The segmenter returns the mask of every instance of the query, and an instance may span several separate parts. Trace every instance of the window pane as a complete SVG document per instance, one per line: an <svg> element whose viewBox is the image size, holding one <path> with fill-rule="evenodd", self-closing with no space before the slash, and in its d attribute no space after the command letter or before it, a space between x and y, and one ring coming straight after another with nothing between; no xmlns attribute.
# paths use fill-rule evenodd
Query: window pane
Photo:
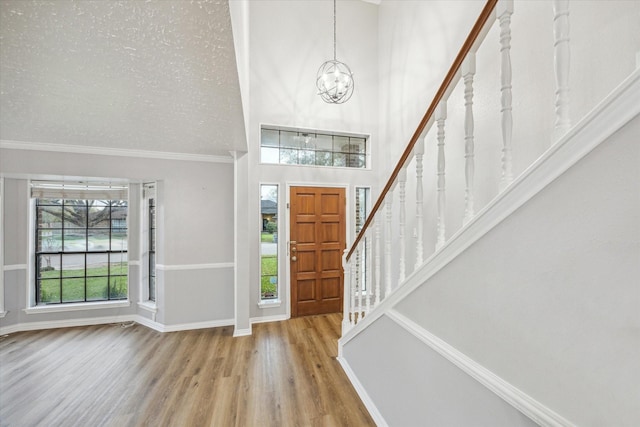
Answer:
<svg viewBox="0 0 640 427"><path fill-rule="evenodd" d="M273 299L278 298L278 222L277 214L278 212L278 185L261 185L261 209L262 225L260 237L261 247L261 299Z"/></svg>
<svg viewBox="0 0 640 427"><path fill-rule="evenodd" d="M113 201L112 204L113 206L111 210L111 228L127 228L127 207L125 201Z"/></svg>
<svg viewBox="0 0 640 427"><path fill-rule="evenodd" d="M262 147L261 150L261 162L264 163L275 164L279 163L279 150L278 148L274 148Z"/></svg>
<svg viewBox="0 0 640 427"><path fill-rule="evenodd" d="M46 280L38 280L39 294L39 303L60 303L60 279L48 279Z"/></svg>
<svg viewBox="0 0 640 427"><path fill-rule="evenodd" d="M300 148L300 139L297 132L281 131L280 134L280 146L286 148Z"/></svg>
<svg viewBox="0 0 640 427"><path fill-rule="evenodd" d="M74 200L70 201L65 201L63 217L64 221L64 228L85 228L87 223L87 210L85 201L79 201ZM67 206L67 202L70 204Z"/></svg>
<svg viewBox="0 0 640 427"><path fill-rule="evenodd" d="M278 147L279 143L279 130L263 129L261 131L261 146Z"/></svg>
<svg viewBox="0 0 640 427"><path fill-rule="evenodd" d="M363 154L366 152L365 149L365 139L361 138L357 138L351 137L350 140L350 152L353 153L359 154Z"/></svg>
<svg viewBox="0 0 640 427"><path fill-rule="evenodd" d="M334 151L339 152L345 153L349 153L349 137L338 136L334 136Z"/></svg>
<svg viewBox="0 0 640 427"><path fill-rule="evenodd" d="M37 263L37 274L39 278L47 279L60 277L61 273L61 255L57 254L49 254L45 255L39 255Z"/></svg>
<svg viewBox="0 0 640 427"><path fill-rule="evenodd" d="M149 298L151 301L155 301L156 297L156 290L155 281L155 277L151 276L149 279Z"/></svg>
<svg viewBox="0 0 640 427"><path fill-rule="evenodd" d="M315 152L310 150L304 150L299 152L299 164L311 165L315 164Z"/></svg>
<svg viewBox="0 0 640 427"><path fill-rule="evenodd" d="M346 166L347 155L342 153L334 153L333 156L333 165L335 166L339 166L343 167Z"/></svg>
<svg viewBox="0 0 640 427"><path fill-rule="evenodd" d="M75 302L84 301L85 297L85 281L84 276L80 278L62 278L62 302Z"/></svg>
<svg viewBox="0 0 640 427"><path fill-rule="evenodd" d="M111 276L109 280L109 299L127 299L127 276Z"/></svg>
<svg viewBox="0 0 640 427"><path fill-rule="evenodd" d="M298 158L298 150L292 149L281 149L280 152L280 163L283 164L297 164L299 163Z"/></svg>
<svg viewBox="0 0 640 427"><path fill-rule="evenodd" d="M316 152L316 165L328 166L332 166L333 164L332 152L328 152L318 151L320 152Z"/></svg>
<svg viewBox="0 0 640 427"><path fill-rule="evenodd" d="M110 229L88 229L88 251L108 251L110 242L109 235Z"/></svg>
<svg viewBox="0 0 640 427"><path fill-rule="evenodd" d="M64 229L64 251L86 251L86 229Z"/></svg>
<svg viewBox="0 0 640 427"><path fill-rule="evenodd" d="M151 277L155 277L156 275L156 270L155 253L150 253L149 256L149 264L150 270L149 268L149 273Z"/></svg>
<svg viewBox="0 0 640 427"><path fill-rule="evenodd" d="M348 167L359 168L363 168L365 165L365 157L366 156L362 155L350 154L352 155L348 155Z"/></svg>
<svg viewBox="0 0 640 427"><path fill-rule="evenodd" d="M58 229L54 230L46 229L42 229L37 231L37 252L59 252L62 248L62 230Z"/></svg>
<svg viewBox="0 0 640 427"><path fill-rule="evenodd" d="M113 276L116 275L126 275L128 270L127 267L127 253L110 253L109 256L109 274Z"/></svg>
<svg viewBox="0 0 640 427"><path fill-rule="evenodd" d="M105 300L108 299L108 277L87 277L87 301Z"/></svg>
<svg viewBox="0 0 640 427"><path fill-rule="evenodd" d="M127 229L113 229L111 239L111 251L127 251L127 245L128 241L127 236Z"/></svg>
<svg viewBox="0 0 640 427"><path fill-rule="evenodd" d="M88 227L93 228L110 228L110 209L108 205L109 201L94 200L96 201L90 201L89 214L89 218Z"/></svg>
<svg viewBox="0 0 640 427"><path fill-rule="evenodd" d="M62 254L62 277L83 277L85 274L85 254Z"/></svg>
<svg viewBox="0 0 640 427"><path fill-rule="evenodd" d="M40 207L40 205L37 209L38 223L38 228L62 228L62 206L48 206Z"/></svg>
<svg viewBox="0 0 640 427"><path fill-rule="evenodd" d="M104 253L98 254L87 254L86 259L86 276L107 276L109 272L108 269L108 254Z"/></svg>
<svg viewBox="0 0 640 427"><path fill-rule="evenodd" d="M318 134L316 138L316 149L318 150L329 151L333 151L333 137L330 135Z"/></svg>

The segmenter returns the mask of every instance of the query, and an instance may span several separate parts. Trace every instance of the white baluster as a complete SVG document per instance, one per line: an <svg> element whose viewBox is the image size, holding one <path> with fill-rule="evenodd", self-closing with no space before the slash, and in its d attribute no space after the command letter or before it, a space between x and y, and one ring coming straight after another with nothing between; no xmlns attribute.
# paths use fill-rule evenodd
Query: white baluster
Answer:
<svg viewBox="0 0 640 427"><path fill-rule="evenodd" d="M556 116L554 130L554 139L557 140L568 131L570 127L569 104L569 85L570 51L569 12L569 0L553 0L554 22L554 57L556 88L555 110Z"/></svg>
<svg viewBox="0 0 640 427"><path fill-rule="evenodd" d="M405 191L407 175L406 166L402 167L398 175L399 191L399 201L400 205L399 210L399 275L398 285L404 281L406 274L406 250L405 241L406 215L405 198L406 194Z"/></svg>
<svg viewBox="0 0 640 427"><path fill-rule="evenodd" d="M350 274L351 276L350 285L350 324L353 326L356 322L356 285L355 281L357 276L357 260L354 251L350 262L351 266L351 270Z"/></svg>
<svg viewBox="0 0 640 427"><path fill-rule="evenodd" d="M386 206L385 229L385 299L389 296L392 290L391 260L391 232L392 208L393 194L391 190L387 193L385 205Z"/></svg>
<svg viewBox="0 0 640 427"><path fill-rule="evenodd" d="M447 108L446 101L441 101L437 106L435 118L437 125L438 154L437 167L437 237L436 250L440 249L445 243L445 211L446 205L445 182L445 121L447 117Z"/></svg>
<svg viewBox="0 0 640 427"><path fill-rule="evenodd" d="M465 86L464 90L465 106L465 177L466 181L465 198L465 212L463 222L464 226L475 216L474 203L474 129L473 106L473 79L476 71L475 62L475 53L469 53L462 64L462 74Z"/></svg>
<svg viewBox="0 0 640 427"><path fill-rule="evenodd" d="M360 245L357 246L356 253L356 280L355 280L358 299L357 312L357 323L361 320L362 316L363 306L363 297L361 277L362 277L362 263Z"/></svg>
<svg viewBox="0 0 640 427"><path fill-rule="evenodd" d="M424 138L420 138L416 143L414 150L416 158L416 235L416 258L414 270L417 270L422 265L424 256L423 241L423 159L425 142Z"/></svg>
<svg viewBox="0 0 640 427"><path fill-rule="evenodd" d="M370 280L371 275L369 274L371 263L371 237L370 239L371 230L367 229L364 241L365 254L364 267L363 281L366 283L365 290L366 288L366 301L365 314L370 312L371 306L371 296L372 292Z"/></svg>
<svg viewBox="0 0 640 427"><path fill-rule="evenodd" d="M374 246L374 268L375 274L374 278L375 284L375 295L374 308L380 303L380 295L381 291L380 287L381 277L380 245L380 227L381 215L377 215L374 219L375 223Z"/></svg>
<svg viewBox="0 0 640 427"><path fill-rule="evenodd" d="M350 316L350 298L351 276L351 267L350 262L346 260L349 249L345 249L343 256L343 274L344 278L343 301L343 310L344 312L343 317L342 328L343 336L353 325Z"/></svg>
<svg viewBox="0 0 640 427"><path fill-rule="evenodd" d="M513 125L512 116L512 73L510 53L511 45L511 30L510 25L513 12L513 0L501 0L496 6L496 14L500 24L501 64L501 122L503 142L502 157L502 173L500 183L500 192L513 182L512 159L512 129Z"/></svg>

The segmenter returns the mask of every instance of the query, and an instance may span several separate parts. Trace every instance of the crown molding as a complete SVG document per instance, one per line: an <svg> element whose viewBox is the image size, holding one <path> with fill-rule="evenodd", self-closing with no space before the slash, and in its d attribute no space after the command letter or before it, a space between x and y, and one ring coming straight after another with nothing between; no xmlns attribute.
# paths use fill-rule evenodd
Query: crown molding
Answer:
<svg viewBox="0 0 640 427"><path fill-rule="evenodd" d="M26 150L33 151L58 152L62 153L128 157L167 160L190 161L216 163L233 163L233 158L229 156L210 155L143 150L102 147L61 144L7 140L0 140L0 149Z"/></svg>

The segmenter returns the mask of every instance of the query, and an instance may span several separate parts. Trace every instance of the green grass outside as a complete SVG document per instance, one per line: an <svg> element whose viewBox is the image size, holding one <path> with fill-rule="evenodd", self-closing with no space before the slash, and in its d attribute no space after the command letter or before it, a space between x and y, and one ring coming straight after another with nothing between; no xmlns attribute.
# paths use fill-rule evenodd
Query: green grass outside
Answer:
<svg viewBox="0 0 640 427"><path fill-rule="evenodd" d="M275 277L277 281L277 256L272 255L270 256L262 256L261 261L261 291L263 296L268 295L273 295L275 298L277 295L277 283L271 283L271 277Z"/></svg>
<svg viewBox="0 0 640 427"><path fill-rule="evenodd" d="M266 243L274 243L274 235L271 233L265 232L261 232L261 242Z"/></svg>
<svg viewBox="0 0 640 427"><path fill-rule="evenodd" d="M62 282L62 302L76 302L85 300L85 277L72 277L84 275L84 269L77 269L73 270L55 270L42 272L40 276L40 303L58 303L61 299L61 280ZM108 266L87 269L86 288L86 301L95 301L113 299L122 299L127 297L127 264L111 268L111 283L108 287L108 277L96 277L108 275ZM124 274L118 277L113 274Z"/></svg>

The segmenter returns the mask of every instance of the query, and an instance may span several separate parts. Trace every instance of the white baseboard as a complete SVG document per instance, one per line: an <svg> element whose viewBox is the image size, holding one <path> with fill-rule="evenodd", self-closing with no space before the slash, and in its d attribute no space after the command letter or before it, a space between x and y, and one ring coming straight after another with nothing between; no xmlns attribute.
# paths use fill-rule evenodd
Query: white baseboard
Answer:
<svg viewBox="0 0 640 427"><path fill-rule="evenodd" d="M549 408L487 369L408 318L395 310L391 309L385 313L387 317L467 374L539 425L558 427L572 426L573 424Z"/></svg>
<svg viewBox="0 0 640 427"><path fill-rule="evenodd" d="M282 321L287 320L290 318L285 314L281 314L279 315L264 316L260 317L250 318L250 323L253 324L264 323Z"/></svg>
<svg viewBox="0 0 640 427"><path fill-rule="evenodd" d="M337 359L353 386L371 416L378 427L387 427L388 425L380 412L364 388L346 360L341 355L341 347L340 350L340 354Z"/></svg>
<svg viewBox="0 0 640 427"><path fill-rule="evenodd" d="M0 327L0 335L4 335L18 332L36 330L81 326L86 326L113 323L135 322L160 332L171 332L228 326L234 325L234 319L229 319L201 322L186 323L171 325L165 325L151 320L143 316L134 314L130 315L113 316L63 320L59 321L49 321L29 322L16 324L4 327Z"/></svg>
<svg viewBox="0 0 640 427"><path fill-rule="evenodd" d="M249 328L241 329L235 328L234 330L233 337L249 336L252 335L252 331L251 324L250 324Z"/></svg>
<svg viewBox="0 0 640 427"><path fill-rule="evenodd" d="M21 323L4 327L0 327L0 335L4 335L18 332L49 329L95 325L127 322L136 321L139 316L135 315L122 315L118 316L94 317L91 318L75 319L52 321L42 321Z"/></svg>

